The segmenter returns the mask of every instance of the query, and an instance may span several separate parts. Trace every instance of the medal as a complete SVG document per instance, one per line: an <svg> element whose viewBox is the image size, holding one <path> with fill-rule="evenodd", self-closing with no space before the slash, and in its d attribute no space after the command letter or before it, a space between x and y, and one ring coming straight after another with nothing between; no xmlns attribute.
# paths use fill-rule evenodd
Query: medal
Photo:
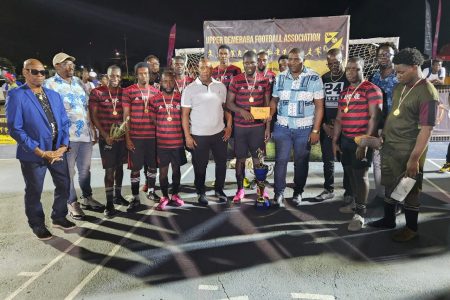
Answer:
<svg viewBox="0 0 450 300"><path fill-rule="evenodd" d="M114 110L112 114L115 115L119 114L117 112L117 111Z"/></svg>
<svg viewBox="0 0 450 300"><path fill-rule="evenodd" d="M401 105L405 99L414 88L422 79L420 77L409 90L406 94L405 96L404 94L406 87L406 85L405 84L402 90L401 94L399 98L399 103L397 109L394 110L393 115L396 116L400 115L400 109L399 109Z"/></svg>
<svg viewBox="0 0 450 300"><path fill-rule="evenodd" d="M164 102L164 106L166 110L168 117L166 118L168 122L172 121L171 112L171 108L173 108L173 101L175 93L173 91L172 94L171 100L169 106L167 103L163 92L162 97Z"/></svg>
<svg viewBox="0 0 450 300"><path fill-rule="evenodd" d="M254 99L252 95L249 99L249 102L254 102Z"/></svg>
<svg viewBox="0 0 450 300"><path fill-rule="evenodd" d="M348 106L344 109L344 113L348 113L349 109Z"/></svg>
<svg viewBox="0 0 450 300"><path fill-rule="evenodd" d="M147 113L150 111L148 109L144 109L144 112Z"/></svg>

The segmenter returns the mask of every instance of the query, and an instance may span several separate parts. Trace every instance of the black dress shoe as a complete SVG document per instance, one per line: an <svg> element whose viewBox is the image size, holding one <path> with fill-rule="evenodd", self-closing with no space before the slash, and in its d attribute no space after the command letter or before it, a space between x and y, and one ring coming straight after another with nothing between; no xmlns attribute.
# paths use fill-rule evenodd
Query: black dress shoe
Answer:
<svg viewBox="0 0 450 300"><path fill-rule="evenodd" d="M218 190L220 191L215 191L215 196L218 197L220 203L223 203L227 202L228 197L226 195L223 191L224 190Z"/></svg>
<svg viewBox="0 0 450 300"><path fill-rule="evenodd" d="M33 233L37 236L39 240L48 240L52 239L53 236L52 235L46 227L45 225L40 225L32 228Z"/></svg>
<svg viewBox="0 0 450 300"><path fill-rule="evenodd" d="M60 228L64 230L69 230L75 228L76 228L76 224L70 221L64 217L65 218L57 219L53 220L53 227L58 228Z"/></svg>
<svg viewBox="0 0 450 300"><path fill-rule="evenodd" d="M208 201L205 194L200 194L198 198L198 203L203 206L207 206L208 205Z"/></svg>

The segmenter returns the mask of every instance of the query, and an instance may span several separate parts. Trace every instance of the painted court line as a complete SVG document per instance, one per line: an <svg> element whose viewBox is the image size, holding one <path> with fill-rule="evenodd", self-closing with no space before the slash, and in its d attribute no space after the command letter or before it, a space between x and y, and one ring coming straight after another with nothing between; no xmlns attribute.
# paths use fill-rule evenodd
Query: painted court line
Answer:
<svg viewBox="0 0 450 300"><path fill-rule="evenodd" d="M249 300L248 296L244 295L240 296L238 296L226 298L220 299L221 300Z"/></svg>
<svg viewBox="0 0 450 300"><path fill-rule="evenodd" d="M312 294L308 293L291 293L291 297L294 299L316 300L335 300L335 297L331 295Z"/></svg>
<svg viewBox="0 0 450 300"><path fill-rule="evenodd" d="M128 232L120 241L117 245L115 245L105 258L79 283L65 299L66 300L72 299L77 296L86 285L90 282L117 253L128 238L130 238L137 229L143 224L143 220L154 212L156 207L159 203L155 203L152 208L150 208L144 216L137 222L134 225Z"/></svg>
<svg viewBox="0 0 450 300"><path fill-rule="evenodd" d="M10 300L14 298L31 284L48 270L60 260L69 252L84 240L90 233L94 229L100 226L102 222L108 219L104 218L102 221L92 226L89 231L86 235L81 237L68 247L40 270L41 271L35 272L35 274L29 280L24 283L17 289L6 298L4 299L6 300ZM87 223L90 224L92 223Z"/></svg>
<svg viewBox="0 0 450 300"><path fill-rule="evenodd" d="M215 285L199 285L198 288L199 290L203 290L214 291L219 289L219 287Z"/></svg>
<svg viewBox="0 0 450 300"><path fill-rule="evenodd" d="M21 272L16 276L30 277L34 276L39 272Z"/></svg>

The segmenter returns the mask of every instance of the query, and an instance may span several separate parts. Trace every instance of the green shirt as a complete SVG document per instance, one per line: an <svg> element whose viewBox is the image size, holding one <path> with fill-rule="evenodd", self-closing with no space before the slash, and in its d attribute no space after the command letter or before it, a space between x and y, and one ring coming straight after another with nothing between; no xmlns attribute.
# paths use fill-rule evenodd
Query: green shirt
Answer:
<svg viewBox="0 0 450 300"><path fill-rule="evenodd" d="M383 138L385 146L389 146L399 150L412 151L415 145L417 137L422 126L435 126L436 114L439 96L437 90L429 81L424 79L410 90L403 84L399 83L394 90L393 95L393 102L392 109L387 118L383 131ZM399 107L400 98L403 90L403 100ZM397 116L394 114L398 108L400 112Z"/></svg>

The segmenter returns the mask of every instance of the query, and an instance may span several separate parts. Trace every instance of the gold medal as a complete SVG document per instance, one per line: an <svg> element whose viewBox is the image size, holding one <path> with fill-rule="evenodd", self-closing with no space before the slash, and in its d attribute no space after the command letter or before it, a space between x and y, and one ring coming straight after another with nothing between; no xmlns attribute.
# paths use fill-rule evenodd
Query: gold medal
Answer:
<svg viewBox="0 0 450 300"><path fill-rule="evenodd" d="M393 115L398 116L400 114L400 110L397 108L393 113Z"/></svg>
<svg viewBox="0 0 450 300"><path fill-rule="evenodd" d="M252 96L249 98L249 102L254 102L254 98Z"/></svg>
<svg viewBox="0 0 450 300"><path fill-rule="evenodd" d="M147 109L145 109L144 112L147 113L150 111Z"/></svg>
<svg viewBox="0 0 450 300"><path fill-rule="evenodd" d="M344 109L344 113L348 113L349 109L348 106Z"/></svg>
<svg viewBox="0 0 450 300"><path fill-rule="evenodd" d="M168 116L170 117L167 117L167 121L170 121L168 122L172 121L172 117Z"/></svg>
<svg viewBox="0 0 450 300"><path fill-rule="evenodd" d="M114 112L111 114L116 115L118 114L117 111L112 111Z"/></svg>

